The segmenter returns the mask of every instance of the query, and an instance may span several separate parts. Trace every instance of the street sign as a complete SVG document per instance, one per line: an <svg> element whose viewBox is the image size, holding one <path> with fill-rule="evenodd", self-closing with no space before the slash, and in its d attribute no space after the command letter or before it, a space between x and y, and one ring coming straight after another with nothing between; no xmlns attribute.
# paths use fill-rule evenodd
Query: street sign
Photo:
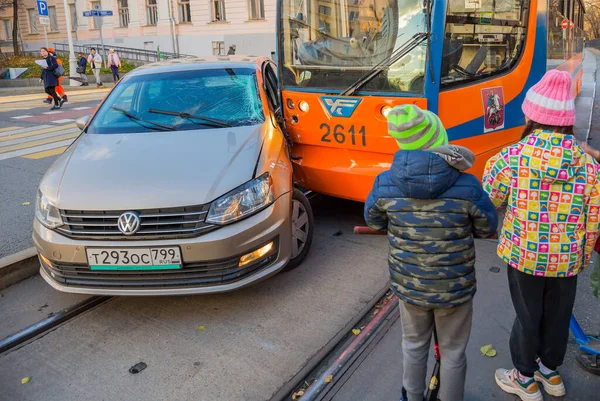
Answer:
<svg viewBox="0 0 600 401"><path fill-rule="evenodd" d="M563 19L561 25L563 29L567 29L569 26L569 22L571 22L567 19Z"/></svg>
<svg viewBox="0 0 600 401"><path fill-rule="evenodd" d="M48 16L40 16L39 19L41 25L50 25L50 20Z"/></svg>
<svg viewBox="0 0 600 401"><path fill-rule="evenodd" d="M109 10L92 10L88 11L84 11L83 14L84 17L98 17L113 16L113 11Z"/></svg>
<svg viewBox="0 0 600 401"><path fill-rule="evenodd" d="M48 12L48 8L47 3L45 0L37 0L37 5L38 15L47 17L49 16Z"/></svg>

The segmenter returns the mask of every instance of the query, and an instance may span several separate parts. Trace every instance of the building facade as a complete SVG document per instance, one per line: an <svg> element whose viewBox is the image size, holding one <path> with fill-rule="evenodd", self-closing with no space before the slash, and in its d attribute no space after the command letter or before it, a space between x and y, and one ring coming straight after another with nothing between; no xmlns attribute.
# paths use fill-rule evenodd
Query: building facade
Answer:
<svg viewBox="0 0 600 401"><path fill-rule="evenodd" d="M275 26L276 11L275 0L67 0L72 23L71 27L74 43L80 45L100 43L100 33L95 18L84 17L82 12L95 9L111 10L114 16L102 17L102 33L106 47L113 45L139 49L156 50L158 45L163 52L175 52L175 47L179 46L179 53L200 56L226 54L230 45L236 44L238 54L270 56L275 50ZM24 51L35 51L45 44L44 27L40 24L35 0L23 0L19 13L19 40ZM63 0L47 0L50 23L46 28L49 43L67 43L67 25ZM0 12L0 43L4 52L12 52L12 8L7 8Z"/></svg>

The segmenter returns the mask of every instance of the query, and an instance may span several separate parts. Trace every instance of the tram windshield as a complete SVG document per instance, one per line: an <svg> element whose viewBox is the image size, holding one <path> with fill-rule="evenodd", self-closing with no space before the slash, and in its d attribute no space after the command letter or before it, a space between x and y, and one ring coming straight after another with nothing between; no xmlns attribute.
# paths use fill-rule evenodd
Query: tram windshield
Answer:
<svg viewBox="0 0 600 401"><path fill-rule="evenodd" d="M284 87L305 87L339 93L355 83L376 66L383 65L382 72L363 85L360 90L364 92L397 92L422 93L426 65L427 41L421 41L401 58L393 57L419 33L427 32L430 16L424 0L283 0L280 25L280 62L283 68L282 83ZM387 60L393 61L390 66Z"/></svg>

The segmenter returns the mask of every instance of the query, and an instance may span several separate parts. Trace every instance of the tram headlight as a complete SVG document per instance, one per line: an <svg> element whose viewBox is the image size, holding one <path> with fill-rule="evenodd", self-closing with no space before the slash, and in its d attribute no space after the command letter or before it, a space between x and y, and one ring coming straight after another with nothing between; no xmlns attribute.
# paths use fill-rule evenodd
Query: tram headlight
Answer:
<svg viewBox="0 0 600 401"><path fill-rule="evenodd" d="M300 101L298 105L300 110L305 113L309 111L309 107L308 103L304 101Z"/></svg>
<svg viewBox="0 0 600 401"><path fill-rule="evenodd" d="M381 113L384 118L387 118L392 109L393 108L387 105L384 105L381 109Z"/></svg>

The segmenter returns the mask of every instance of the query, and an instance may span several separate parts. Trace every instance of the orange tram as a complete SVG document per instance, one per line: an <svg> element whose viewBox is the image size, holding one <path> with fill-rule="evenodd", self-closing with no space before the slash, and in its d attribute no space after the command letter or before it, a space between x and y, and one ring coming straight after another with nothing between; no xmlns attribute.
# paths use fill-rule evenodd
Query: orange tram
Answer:
<svg viewBox="0 0 600 401"><path fill-rule="evenodd" d="M389 167L398 145L387 133L386 116L393 106L413 103L437 113L447 130L451 142L468 147L478 156L471 173L481 176L486 160L503 147L519 140L525 122L521 107L527 90L541 78L548 68L569 70L573 78L573 93L577 94L581 85L584 40L583 23L585 11L582 0L380 0L279 0L278 5L278 73L285 126L293 142L294 177L299 186L324 194L363 202L366 198L376 175Z"/></svg>

